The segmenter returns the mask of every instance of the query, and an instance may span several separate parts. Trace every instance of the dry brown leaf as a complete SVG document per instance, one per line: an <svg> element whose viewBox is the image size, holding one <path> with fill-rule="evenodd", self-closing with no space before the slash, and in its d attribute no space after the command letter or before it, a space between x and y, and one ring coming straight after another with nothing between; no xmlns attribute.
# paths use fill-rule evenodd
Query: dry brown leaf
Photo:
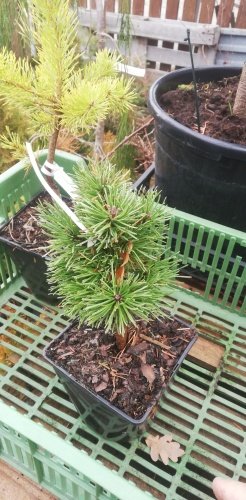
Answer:
<svg viewBox="0 0 246 500"><path fill-rule="evenodd" d="M104 381L101 382L101 383L94 387L94 388L96 392L100 392L107 388L108 383Z"/></svg>
<svg viewBox="0 0 246 500"><path fill-rule="evenodd" d="M19 361L20 358L20 355L16 354L17 353L13 353L9 355L8 358L8 362L12 362L10 363L15 364Z"/></svg>
<svg viewBox="0 0 246 500"><path fill-rule="evenodd" d="M108 351L111 347L114 344L110 344L106 345L101 345L99 348L100 352L103 357L106 357L108 355Z"/></svg>
<svg viewBox="0 0 246 500"><path fill-rule="evenodd" d="M165 371L163 367L160 367L160 378L162 383L166 382L165 381Z"/></svg>
<svg viewBox="0 0 246 500"><path fill-rule="evenodd" d="M147 356L147 352L145 351L141 354L139 354L139 357L142 363L142 364L146 364L147 362L146 358Z"/></svg>
<svg viewBox="0 0 246 500"><path fill-rule="evenodd" d="M126 389L118 389L116 390L112 393L112 394L110 398L110 402L113 402L116 398L119 395L117 394L121 394L126 391L124 390Z"/></svg>
<svg viewBox="0 0 246 500"><path fill-rule="evenodd" d="M107 383L109 382L109 376L108 372L105 372L102 376L103 381Z"/></svg>
<svg viewBox="0 0 246 500"><path fill-rule="evenodd" d="M133 345L128 349L128 353L136 355L138 355L143 352L148 348L148 343L145 341L143 341L133 346Z"/></svg>
<svg viewBox="0 0 246 500"><path fill-rule="evenodd" d="M3 346L0 346L0 361L3 361L5 359L6 355L6 354L5 350Z"/></svg>
<svg viewBox="0 0 246 500"><path fill-rule="evenodd" d="M146 444L150 449L150 453L152 460L156 462L160 458L165 465L169 465L168 464L169 459L173 461L173 462L177 462L179 457L180 457L184 454L184 450L180 448L180 444L172 440L172 435L165 435L161 437L157 435L158 436L154 436L150 435L146 439Z"/></svg>
<svg viewBox="0 0 246 500"><path fill-rule="evenodd" d="M141 369L142 373L147 380L150 385L152 385L152 384L155 379L155 375L153 367L151 365L142 363L141 365Z"/></svg>
<svg viewBox="0 0 246 500"><path fill-rule="evenodd" d="M128 357L124 357L124 359L122 363L122 365L124 365L130 363L132 360L132 356L126 356Z"/></svg>

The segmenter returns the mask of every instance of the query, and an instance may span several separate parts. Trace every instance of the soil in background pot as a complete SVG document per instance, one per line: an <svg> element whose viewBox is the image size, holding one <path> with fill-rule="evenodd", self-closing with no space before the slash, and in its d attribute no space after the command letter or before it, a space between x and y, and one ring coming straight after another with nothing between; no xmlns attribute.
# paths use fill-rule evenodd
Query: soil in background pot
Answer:
<svg viewBox="0 0 246 500"><path fill-rule="evenodd" d="M41 193L32 201L11 219L9 223L4 227L0 233L2 236L11 242L20 245L25 250L37 253L41 256L45 256L47 252L48 242L47 237L40 226L38 224L38 219L36 213L36 208L39 203L49 202L53 201L48 193ZM66 202L71 208L72 204L71 200L66 200Z"/></svg>
<svg viewBox="0 0 246 500"><path fill-rule="evenodd" d="M38 224L36 213L36 208L39 202L51 201L51 197L45 193L41 193L29 204L12 218L9 223L5 226L1 232L2 236L11 241L20 245L25 249L43 255L47 254L47 238L42 229Z"/></svg>
<svg viewBox="0 0 246 500"><path fill-rule="evenodd" d="M221 81L197 84L199 99L199 106L201 122L201 133L216 139L246 146L246 118L240 118L232 115L233 105L240 76L223 78ZM183 125L197 132L197 125L195 107L193 84L186 85L180 85L177 89L168 91L162 95L160 102L161 107L174 119Z"/></svg>
<svg viewBox="0 0 246 500"><path fill-rule="evenodd" d="M54 303L58 303L58 298L55 294L51 293L49 284L47 278L48 271L47 264L48 240L42 229L38 224L36 209L38 202L51 201L51 197L46 193L42 193L36 197L26 206L21 209L0 231L0 241L6 245L9 253L18 271L22 276L27 286L34 295L39 299ZM65 201L72 206L71 199Z"/></svg>
<svg viewBox="0 0 246 500"><path fill-rule="evenodd" d="M48 359L67 372L76 381L104 398L129 416L135 419L140 419L149 407L153 404L161 389L165 387L180 361L184 352L191 341L196 335L194 328L186 326L176 320L166 319L161 321L156 320L147 324L142 323L138 330L133 332L130 340L125 350L119 352L115 344L113 336L105 333L103 329L95 329L83 326L73 325L61 336L51 343L46 352Z"/></svg>

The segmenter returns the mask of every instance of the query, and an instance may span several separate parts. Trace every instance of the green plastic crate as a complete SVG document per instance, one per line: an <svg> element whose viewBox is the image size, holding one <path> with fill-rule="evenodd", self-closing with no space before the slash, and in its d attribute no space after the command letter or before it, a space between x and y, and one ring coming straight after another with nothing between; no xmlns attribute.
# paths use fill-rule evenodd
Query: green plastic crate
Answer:
<svg viewBox="0 0 246 500"><path fill-rule="evenodd" d="M216 474L246 481L246 392L245 388L246 370L246 342L245 299L246 273L245 267L246 239L244 233L174 210L169 230L168 243L171 252L180 252L184 264L194 270L194 277L180 282L175 292L169 299L170 312L196 325L202 336L221 347L222 357L218 369L208 365L200 366L198 361L187 357L160 402L157 414L151 424L152 431L160 434L171 433L186 451L178 464L172 463L165 467L160 461L155 463L151 461L144 436L135 441L116 443L101 439L83 423L51 368L42 359L42 348L68 324L59 309L36 299L30 292L4 247L0 245L0 338L2 346L9 349L9 365L0 362L0 457L49 490L60 499L129 499L206 500L213 498L210 483ZM0 176L0 221L4 221L35 194L41 190L33 172L25 175L21 163ZM69 172L77 157L60 152L57 159Z"/></svg>

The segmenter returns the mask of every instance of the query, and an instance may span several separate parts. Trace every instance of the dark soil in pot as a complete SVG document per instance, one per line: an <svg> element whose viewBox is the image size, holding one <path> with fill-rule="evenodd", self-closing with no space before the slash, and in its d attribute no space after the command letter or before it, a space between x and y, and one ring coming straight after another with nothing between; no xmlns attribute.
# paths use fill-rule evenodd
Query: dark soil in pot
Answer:
<svg viewBox="0 0 246 500"><path fill-rule="evenodd" d="M131 418L139 420L155 402L161 391L166 385L188 351L196 337L196 333L194 329L175 320L169 319L161 321L157 320L146 324L141 323L138 330L133 332L130 340L123 351L119 352L115 344L114 337L109 334L105 334L104 330L75 325L71 326L46 349L45 356L50 361L66 372L76 381L96 394L101 396L114 406Z"/></svg>
<svg viewBox="0 0 246 500"><path fill-rule="evenodd" d="M2 230L0 234L2 236L11 242L19 245L27 251L34 252L42 256L45 256L47 252L47 247L48 243L47 238L42 229L38 224L38 221L36 213L36 208L38 204L46 201L51 202L51 196L47 193L41 193L26 206L18 212Z"/></svg>
<svg viewBox="0 0 246 500"><path fill-rule="evenodd" d="M6 224L0 230L0 241L6 245L18 271L22 274L27 286L37 298L47 301L57 303L58 298L50 292L50 287L47 281L47 260L44 258L47 256L48 246L47 237L38 223L36 211L36 207L40 202L51 201L51 197L46 193L41 193L31 201L28 205L24 207ZM64 199L68 205L72 205L71 200Z"/></svg>
<svg viewBox="0 0 246 500"><path fill-rule="evenodd" d="M246 118L240 118L232 115L233 105L239 80L239 76L222 78L221 81L197 84L199 99L199 106L201 122L201 133L214 138L237 144L246 145ZM187 85L180 85L177 89L168 91L161 96L160 103L163 108L173 119L197 132L197 126L193 85L192 83Z"/></svg>

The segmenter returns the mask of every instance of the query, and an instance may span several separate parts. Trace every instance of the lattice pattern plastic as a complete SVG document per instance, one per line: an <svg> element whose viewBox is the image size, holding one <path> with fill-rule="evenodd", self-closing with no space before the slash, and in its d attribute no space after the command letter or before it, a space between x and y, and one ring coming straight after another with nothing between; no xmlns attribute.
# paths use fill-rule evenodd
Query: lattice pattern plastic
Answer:
<svg viewBox="0 0 246 500"><path fill-rule="evenodd" d="M224 475L246 481L246 392L245 388L246 368L246 349L245 296L242 291L245 286L245 240L243 234L175 211L170 227L168 245L172 251L180 251L184 262L200 273L197 279L187 280L184 288L178 289L169 300L171 313L197 325L202 335L222 348L224 353L218 369L202 367L188 358L183 364L160 403L158 411L151 425L152 430L159 434L170 433L186 450L179 463L165 466L160 462L152 463L143 437L130 443L117 443L105 441L93 433L78 417L76 411L50 367L42 359L41 353L45 344L65 327L66 321L59 309L39 301L31 295L4 249L0 246L0 335L2 360L0 364L0 456L46 487L60 499L82 498L86 500L165 498L169 500L207 500L212 498L211 481L215 475Z"/></svg>

